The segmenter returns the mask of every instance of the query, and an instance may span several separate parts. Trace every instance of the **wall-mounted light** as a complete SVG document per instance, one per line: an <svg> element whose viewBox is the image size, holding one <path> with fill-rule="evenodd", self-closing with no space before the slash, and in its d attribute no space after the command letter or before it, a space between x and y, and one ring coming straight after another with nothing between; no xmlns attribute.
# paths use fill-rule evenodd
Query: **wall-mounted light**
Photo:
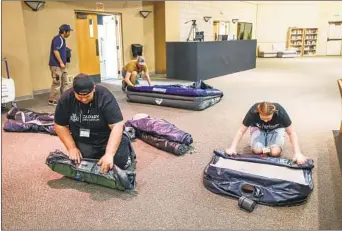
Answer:
<svg viewBox="0 0 342 231"><path fill-rule="evenodd" d="M205 22L207 22L213 17L209 16L204 16L203 18Z"/></svg>
<svg viewBox="0 0 342 231"><path fill-rule="evenodd" d="M41 7L45 5L45 1L24 1L26 5L30 7L33 11L38 11Z"/></svg>
<svg viewBox="0 0 342 231"><path fill-rule="evenodd" d="M240 20L238 19L232 19L232 21L234 24Z"/></svg>
<svg viewBox="0 0 342 231"><path fill-rule="evenodd" d="M152 11L140 11L140 15L145 18L147 18L150 13L152 13Z"/></svg>

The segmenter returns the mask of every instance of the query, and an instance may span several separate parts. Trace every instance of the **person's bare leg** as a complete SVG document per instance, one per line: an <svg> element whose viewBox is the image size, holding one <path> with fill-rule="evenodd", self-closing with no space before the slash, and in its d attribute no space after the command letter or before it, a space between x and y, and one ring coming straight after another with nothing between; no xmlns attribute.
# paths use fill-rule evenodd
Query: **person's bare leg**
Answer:
<svg viewBox="0 0 342 231"><path fill-rule="evenodd" d="M270 147L270 151L269 155L273 157L279 157L281 153L282 150L280 146L276 145L271 145Z"/></svg>
<svg viewBox="0 0 342 231"><path fill-rule="evenodd" d="M252 148L253 155L254 154L259 155L263 153L263 152L262 148Z"/></svg>
<svg viewBox="0 0 342 231"><path fill-rule="evenodd" d="M133 71L131 74L130 78L130 82L134 85L132 86L136 85L136 81L137 73L136 71Z"/></svg>

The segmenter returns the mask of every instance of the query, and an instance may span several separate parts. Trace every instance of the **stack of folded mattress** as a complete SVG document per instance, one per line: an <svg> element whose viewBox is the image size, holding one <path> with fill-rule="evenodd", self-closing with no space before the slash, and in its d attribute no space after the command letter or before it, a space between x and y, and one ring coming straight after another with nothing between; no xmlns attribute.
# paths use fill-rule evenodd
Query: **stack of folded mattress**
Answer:
<svg viewBox="0 0 342 231"><path fill-rule="evenodd" d="M52 135L56 135L54 128L54 114L48 113L40 113L26 109L20 109L16 104L7 112L7 120L4 125L3 129L7 132L24 132L43 133L47 133Z"/></svg>
<svg viewBox="0 0 342 231"><path fill-rule="evenodd" d="M217 103L221 100L223 96L223 92L210 86L206 84L202 81L198 81L193 83L192 85L182 85L178 84L172 85L165 85L143 86L127 86L127 101L133 102L163 106L186 109L191 110L196 110L198 111L203 110Z"/></svg>
<svg viewBox="0 0 342 231"><path fill-rule="evenodd" d="M148 115L145 117L136 119L128 120L125 124L125 130L130 131L131 137L137 138L157 148L165 151L171 153L178 155L183 155L191 150L190 146L193 142L192 136L188 133L181 130L174 125L167 121L162 119L158 119L152 118Z"/></svg>

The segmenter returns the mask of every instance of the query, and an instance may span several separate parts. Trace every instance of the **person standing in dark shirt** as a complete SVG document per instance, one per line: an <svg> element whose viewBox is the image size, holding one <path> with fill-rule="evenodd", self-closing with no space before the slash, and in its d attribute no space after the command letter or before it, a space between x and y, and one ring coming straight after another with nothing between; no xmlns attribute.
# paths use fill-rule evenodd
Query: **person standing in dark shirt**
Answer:
<svg viewBox="0 0 342 231"><path fill-rule="evenodd" d="M53 81L51 87L49 98L49 105L56 105L59 99L61 94L65 91L68 85L66 65L67 61L67 50L66 43L65 39L69 37L72 30L70 25L64 24L59 27L59 34L55 36L52 40L50 50L50 56L49 63L52 79Z"/></svg>
<svg viewBox="0 0 342 231"><path fill-rule="evenodd" d="M122 169L127 169L130 161L130 139L123 135L123 117L117 101L111 92L103 86L94 84L90 77L84 74L79 74L74 78L73 87L64 92L57 105L55 113L55 122L54 126L58 136L68 150L69 158L77 163L80 163L81 158L99 159L98 165L101 165L101 172L107 172L115 165Z"/></svg>
<svg viewBox="0 0 342 231"><path fill-rule="evenodd" d="M239 142L249 127L250 127L250 144L253 154L259 154L268 153L274 157L279 157L281 153L285 140L285 134L287 133L293 145L295 153L292 160L300 164L304 164L307 159L301 152L300 149L297 136L292 126L292 122L285 109L279 103L261 102L253 105L246 114L241 126L236 135L230 148L225 151L229 155L237 154L236 148Z"/></svg>

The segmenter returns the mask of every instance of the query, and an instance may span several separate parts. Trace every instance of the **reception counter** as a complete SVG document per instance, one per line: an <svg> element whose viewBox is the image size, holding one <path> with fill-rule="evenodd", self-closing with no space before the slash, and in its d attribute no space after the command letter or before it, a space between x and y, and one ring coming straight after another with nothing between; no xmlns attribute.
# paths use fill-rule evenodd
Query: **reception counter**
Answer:
<svg viewBox="0 0 342 231"><path fill-rule="evenodd" d="M166 67L167 71L166 76L168 78L192 81L205 80L220 76L247 70L252 69L256 67L256 48L257 40L232 40L228 41L219 41L197 42L166 42Z"/></svg>

